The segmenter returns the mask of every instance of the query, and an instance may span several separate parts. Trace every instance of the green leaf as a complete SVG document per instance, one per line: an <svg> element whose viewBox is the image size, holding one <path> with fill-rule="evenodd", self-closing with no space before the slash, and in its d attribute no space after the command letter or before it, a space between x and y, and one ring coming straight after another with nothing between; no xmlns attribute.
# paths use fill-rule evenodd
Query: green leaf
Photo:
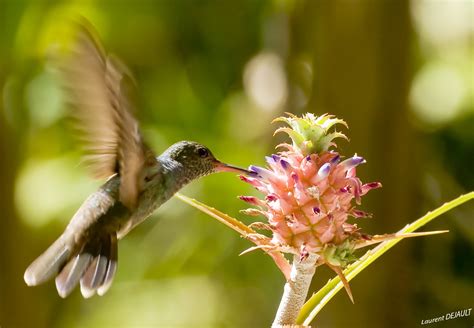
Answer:
<svg viewBox="0 0 474 328"><path fill-rule="evenodd" d="M336 277L327 282L319 291L312 295L308 301L303 306L295 323L299 324L309 325L319 312L343 287L343 283L339 277ZM398 243L403 238L386 241L374 248L368 251L356 262L347 267L344 271L344 276L350 281L383 254ZM399 231L400 234L410 233L423 226L435 218L456 207L474 198L474 192L470 192L442 205L436 209L428 213Z"/></svg>

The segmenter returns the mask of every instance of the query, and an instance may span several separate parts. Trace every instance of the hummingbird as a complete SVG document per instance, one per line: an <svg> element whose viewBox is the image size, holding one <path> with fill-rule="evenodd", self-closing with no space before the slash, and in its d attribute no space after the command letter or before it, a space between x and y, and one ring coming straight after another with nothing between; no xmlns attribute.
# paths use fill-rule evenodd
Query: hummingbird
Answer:
<svg viewBox="0 0 474 328"><path fill-rule="evenodd" d="M105 183L84 201L57 240L26 269L24 279L28 286L36 286L54 277L58 294L65 299L79 283L83 298L88 298L96 294L104 295L111 286L117 267L118 241L144 220L185 185L199 178L213 173L226 171L249 175L254 174L246 170L220 162L205 145L191 141L182 141L175 143L158 156L147 146L140 133L138 123L133 115L134 105L128 86L135 83L128 68L114 56L105 52L91 25L81 21L77 27L70 51L58 64L58 69L64 85L64 89L84 145L85 159L95 177L107 179Z"/></svg>

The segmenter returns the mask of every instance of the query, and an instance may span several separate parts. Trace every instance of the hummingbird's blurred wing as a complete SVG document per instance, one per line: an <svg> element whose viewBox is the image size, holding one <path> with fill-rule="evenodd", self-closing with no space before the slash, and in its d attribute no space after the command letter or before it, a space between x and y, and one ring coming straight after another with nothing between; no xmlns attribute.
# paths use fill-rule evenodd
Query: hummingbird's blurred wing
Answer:
<svg viewBox="0 0 474 328"><path fill-rule="evenodd" d="M121 176L120 201L130 209L135 206L146 176L147 166L158 165L154 154L146 145L141 136L138 124L132 114L134 107L130 94L130 87L134 81L128 69L115 58L106 54L92 28L83 23L78 25L78 30L70 53L60 65L60 70L64 83L67 100L73 107L73 116L76 120L80 138L84 142L85 159L91 168L94 176L100 178L105 178L117 173Z"/></svg>

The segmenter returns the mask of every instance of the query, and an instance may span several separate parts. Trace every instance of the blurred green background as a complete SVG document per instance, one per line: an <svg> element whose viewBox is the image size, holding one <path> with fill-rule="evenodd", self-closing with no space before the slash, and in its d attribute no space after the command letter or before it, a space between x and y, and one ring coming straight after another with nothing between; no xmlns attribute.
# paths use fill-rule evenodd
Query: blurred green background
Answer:
<svg viewBox="0 0 474 328"><path fill-rule="evenodd" d="M0 1L0 327L269 327L278 306L285 280L269 257L258 251L238 258L238 254L251 245L229 229L173 198L119 244L120 266L112 288L105 296L84 300L78 291L65 300L58 297L53 282L31 289L23 282L23 269L59 235L84 198L101 183L90 178L80 163L80 152L66 124L67 120L58 83L53 77L46 60L64 31L64 21L72 15L82 14L97 28L106 48L123 59L136 75L139 86L141 128L157 153L178 140L189 139L207 144L220 159L238 165L263 164L263 159L281 139L272 137L271 119L285 112L333 113L349 122L351 143L339 142L341 153L349 156L356 152L369 162L358 171L363 181L381 181L384 187L365 196L364 209L374 213L374 218L359 223L369 233L393 232L436 206L474 188L474 57L473 53L474 13L472 1L313 1L309 0L237 1L52 1ZM319 315L316 327L416 327L424 320L474 306L474 207L471 202L431 223L426 230L449 229L450 234L403 241L352 282L355 306L342 291ZM230 173L203 178L182 192L249 223L250 219L237 212L247 206L235 196L254 192ZM325 267L318 270L311 289L316 290L335 274ZM438 323L437 327L469 327L474 321L472 317Z"/></svg>

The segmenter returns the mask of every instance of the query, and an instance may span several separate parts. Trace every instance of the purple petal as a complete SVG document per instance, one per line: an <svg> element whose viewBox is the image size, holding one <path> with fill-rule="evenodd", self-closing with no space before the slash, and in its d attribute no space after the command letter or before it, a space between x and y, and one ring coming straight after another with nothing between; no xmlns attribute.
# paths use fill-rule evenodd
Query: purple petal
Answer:
<svg viewBox="0 0 474 328"><path fill-rule="evenodd" d="M282 159L281 158L280 163L281 167L285 170L287 170L290 166L290 164L286 161Z"/></svg>
<svg viewBox="0 0 474 328"><path fill-rule="evenodd" d="M273 157L269 156L265 156L266 162L271 165L271 164L275 164L276 162Z"/></svg>
<svg viewBox="0 0 474 328"><path fill-rule="evenodd" d="M274 177L272 172L264 168L252 165L249 168L250 171L255 173L256 174L260 177L268 180Z"/></svg>
<svg viewBox="0 0 474 328"><path fill-rule="evenodd" d="M338 165L342 166L345 170L348 170L361 164L366 162L364 158L359 156L354 156L345 160Z"/></svg>
<svg viewBox="0 0 474 328"><path fill-rule="evenodd" d="M272 154L271 156L275 162L278 162L280 160L280 156L276 155L277 154Z"/></svg>
<svg viewBox="0 0 474 328"><path fill-rule="evenodd" d="M338 163L340 159L340 155L336 155L335 157L330 160L330 163L334 165Z"/></svg>
<svg viewBox="0 0 474 328"><path fill-rule="evenodd" d="M331 167L331 165L330 163L326 163L322 165L318 171L317 175L319 179L323 179L327 177L329 175Z"/></svg>

